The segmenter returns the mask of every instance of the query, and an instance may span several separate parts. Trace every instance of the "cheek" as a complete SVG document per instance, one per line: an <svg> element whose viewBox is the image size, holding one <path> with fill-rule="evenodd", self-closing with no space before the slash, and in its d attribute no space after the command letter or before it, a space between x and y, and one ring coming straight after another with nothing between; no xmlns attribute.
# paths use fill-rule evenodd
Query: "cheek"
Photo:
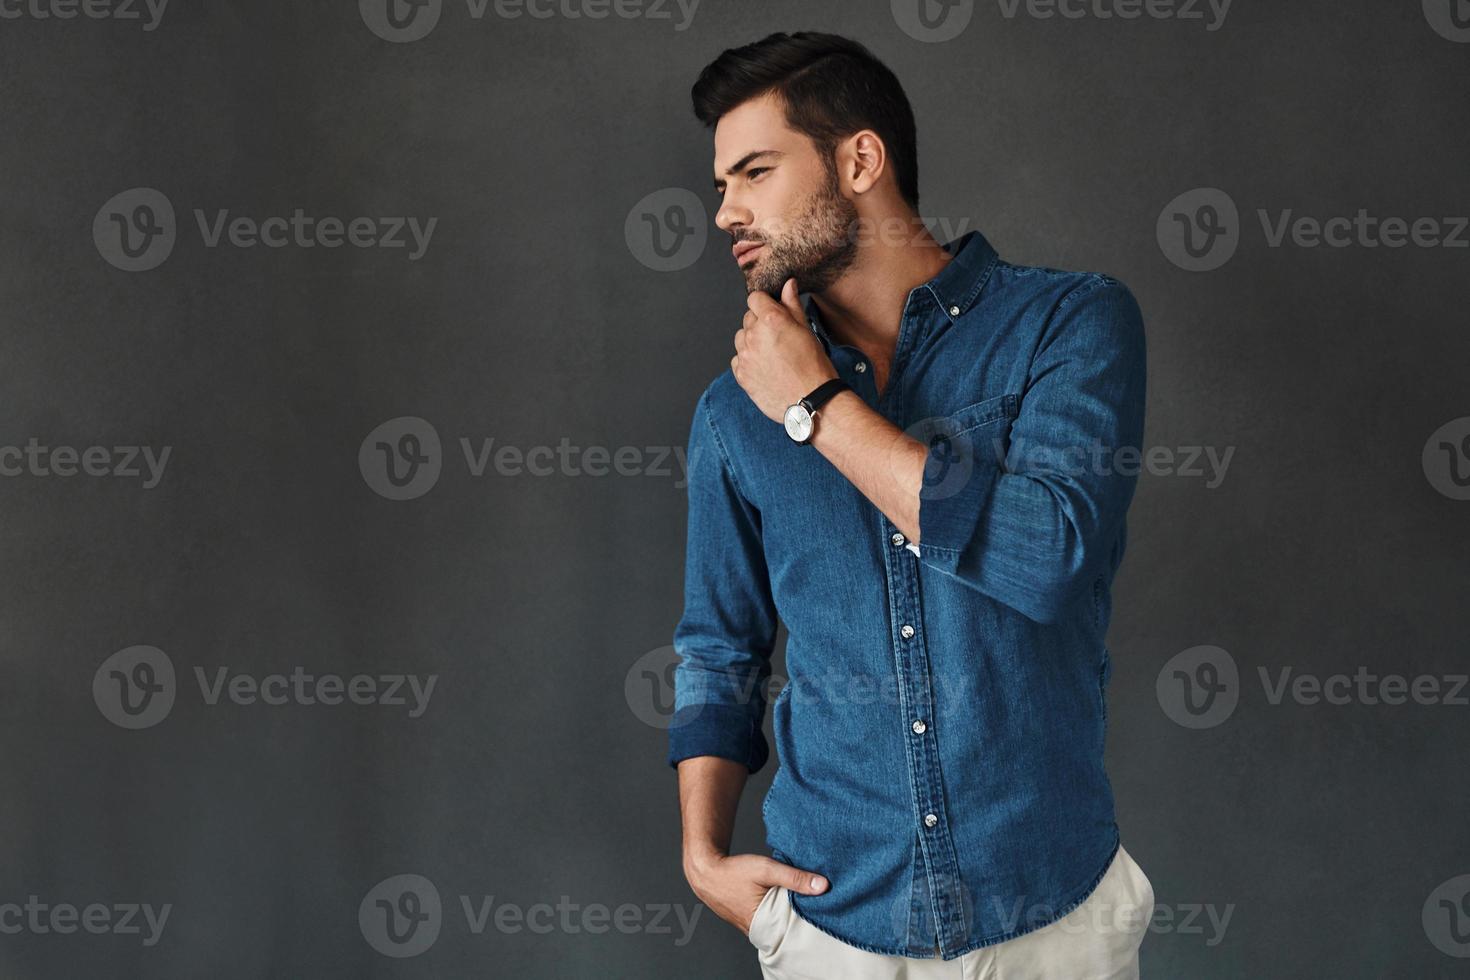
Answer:
<svg viewBox="0 0 1470 980"><path fill-rule="evenodd" d="M758 213L763 219L758 218L757 226L761 228L766 238L771 241L789 238L800 230L803 212L804 199L788 185L778 184L773 177L770 182L773 186L764 189Z"/></svg>

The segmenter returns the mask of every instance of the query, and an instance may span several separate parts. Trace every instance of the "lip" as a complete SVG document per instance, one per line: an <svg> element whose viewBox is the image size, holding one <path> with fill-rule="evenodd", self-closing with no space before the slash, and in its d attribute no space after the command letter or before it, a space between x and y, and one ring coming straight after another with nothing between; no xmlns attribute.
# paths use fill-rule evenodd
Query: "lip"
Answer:
<svg viewBox="0 0 1470 980"><path fill-rule="evenodd" d="M758 250L764 247L764 243L748 241L736 242L732 247L732 253L737 264L742 264L744 259Z"/></svg>

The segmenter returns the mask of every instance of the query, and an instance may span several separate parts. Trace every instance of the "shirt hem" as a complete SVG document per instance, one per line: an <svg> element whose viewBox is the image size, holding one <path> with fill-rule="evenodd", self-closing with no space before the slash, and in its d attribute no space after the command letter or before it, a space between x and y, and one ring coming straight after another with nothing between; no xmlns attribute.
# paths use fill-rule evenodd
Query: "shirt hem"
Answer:
<svg viewBox="0 0 1470 980"><path fill-rule="evenodd" d="M794 894L788 890L787 897L792 909L806 922L830 936L846 944L869 952L924 960L929 959L952 960L974 950L1008 941L1049 926L1060 920L1087 900L1100 884L1116 857L1121 843L1121 837L1115 826L1114 840L1102 867L1074 899L1063 904L1052 918L1009 931L982 938L959 948L946 955L942 954L919 955L908 949L873 945L861 942L837 932L811 919L795 903Z"/></svg>

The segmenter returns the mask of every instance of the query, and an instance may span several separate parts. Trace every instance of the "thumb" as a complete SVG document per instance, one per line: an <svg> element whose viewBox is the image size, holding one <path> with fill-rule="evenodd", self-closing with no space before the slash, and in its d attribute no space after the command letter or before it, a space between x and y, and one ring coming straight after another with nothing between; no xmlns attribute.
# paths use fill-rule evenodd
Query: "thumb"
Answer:
<svg viewBox="0 0 1470 980"><path fill-rule="evenodd" d="M807 317L800 304L799 297L799 291L796 279L791 276L784 285L781 294L781 301L791 313L798 323L805 324Z"/></svg>
<svg viewBox="0 0 1470 980"><path fill-rule="evenodd" d="M827 890L828 882L823 876L786 865L772 859L771 866L773 883L783 885L792 891L804 894L820 894Z"/></svg>

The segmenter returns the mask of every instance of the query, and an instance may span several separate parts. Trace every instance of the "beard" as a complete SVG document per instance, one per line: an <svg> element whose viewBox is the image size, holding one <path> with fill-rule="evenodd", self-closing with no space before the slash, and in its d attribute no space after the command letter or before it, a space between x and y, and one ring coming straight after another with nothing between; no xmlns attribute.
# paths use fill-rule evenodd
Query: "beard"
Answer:
<svg viewBox="0 0 1470 980"><path fill-rule="evenodd" d="M777 299L786 280L794 276L801 292L820 292L837 280L856 261L858 244L856 234L859 217L855 205L840 194L835 174L829 170L826 182L806 200L785 234L765 237L747 236L736 240L752 240L764 242L765 250L750 267L743 269L748 292L763 291Z"/></svg>

